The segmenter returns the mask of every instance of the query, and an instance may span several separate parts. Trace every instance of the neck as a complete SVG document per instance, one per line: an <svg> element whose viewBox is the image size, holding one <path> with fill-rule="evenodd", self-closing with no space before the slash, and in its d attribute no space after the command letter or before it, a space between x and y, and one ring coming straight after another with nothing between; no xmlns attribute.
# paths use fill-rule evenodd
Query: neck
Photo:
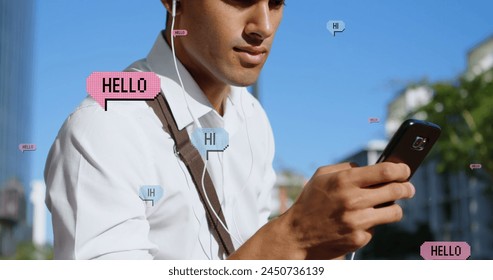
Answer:
<svg viewBox="0 0 493 280"><path fill-rule="evenodd" d="M212 74L203 73L200 69L195 69L192 64L188 61L186 56L183 52L179 41L175 40L175 50L177 58L185 67L191 75L197 84L201 89L215 110L222 116L224 115L224 107L223 105L231 89L230 85L224 83L215 78ZM167 43L171 48L171 35L170 28L167 28L165 35Z"/></svg>
<svg viewBox="0 0 493 280"><path fill-rule="evenodd" d="M230 92L230 86L225 84L219 83L213 83L209 80L201 81L199 77L194 77L195 80L204 93L215 110L222 116L224 115L224 104L227 97Z"/></svg>

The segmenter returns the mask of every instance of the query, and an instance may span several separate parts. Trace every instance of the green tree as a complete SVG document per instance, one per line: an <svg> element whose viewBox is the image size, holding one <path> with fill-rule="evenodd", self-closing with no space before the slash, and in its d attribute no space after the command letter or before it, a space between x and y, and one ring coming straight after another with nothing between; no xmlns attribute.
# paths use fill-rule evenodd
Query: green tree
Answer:
<svg viewBox="0 0 493 280"><path fill-rule="evenodd" d="M27 242L22 242L17 245L15 253L13 256L0 256L0 260L52 260L54 256L53 253L53 249L50 245L40 246L36 246L34 243L25 241Z"/></svg>
<svg viewBox="0 0 493 280"><path fill-rule="evenodd" d="M30 242L23 242L25 243L20 243L17 247L16 253L15 255L15 259L20 260L49 260L53 259L53 249L52 247L47 245L43 246L36 246L34 243Z"/></svg>
<svg viewBox="0 0 493 280"><path fill-rule="evenodd" d="M471 79L463 76L451 83L441 82L427 85L434 90L434 96L431 102L417 111L426 114L428 120L442 126L442 134L433 151L439 155L440 161L438 168L438 172L466 170L470 173L474 172L480 177L479 173L485 174L488 179L493 179L493 68ZM481 164L483 172L471 171L469 164Z"/></svg>

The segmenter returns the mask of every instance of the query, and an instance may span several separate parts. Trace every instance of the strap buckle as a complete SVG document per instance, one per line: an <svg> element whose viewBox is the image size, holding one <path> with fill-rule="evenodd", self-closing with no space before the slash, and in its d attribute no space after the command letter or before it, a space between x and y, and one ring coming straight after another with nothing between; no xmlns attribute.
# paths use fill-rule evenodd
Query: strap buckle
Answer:
<svg viewBox="0 0 493 280"><path fill-rule="evenodd" d="M179 158L180 157L180 153L177 149L177 147L175 143L173 146L173 150L176 157Z"/></svg>

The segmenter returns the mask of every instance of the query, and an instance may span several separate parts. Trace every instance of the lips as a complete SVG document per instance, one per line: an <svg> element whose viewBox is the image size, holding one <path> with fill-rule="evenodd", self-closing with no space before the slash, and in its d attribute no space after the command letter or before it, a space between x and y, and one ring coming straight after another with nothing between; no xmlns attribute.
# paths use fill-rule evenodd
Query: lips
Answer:
<svg viewBox="0 0 493 280"><path fill-rule="evenodd" d="M240 47L235 47L234 50L235 51L239 54L240 60L242 63L252 65L257 65L262 64L265 60L267 54L267 50L265 47L259 46L242 46Z"/></svg>

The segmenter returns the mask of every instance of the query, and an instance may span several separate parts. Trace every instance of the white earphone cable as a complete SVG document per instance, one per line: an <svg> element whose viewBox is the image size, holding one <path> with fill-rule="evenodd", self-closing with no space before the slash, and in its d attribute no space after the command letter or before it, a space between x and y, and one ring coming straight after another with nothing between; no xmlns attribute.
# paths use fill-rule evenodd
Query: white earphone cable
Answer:
<svg viewBox="0 0 493 280"><path fill-rule="evenodd" d="M191 110L188 102L188 98L185 89L180 73L178 69L177 61L176 56L174 40L174 32L176 13L176 0L174 0L173 3L172 19L171 30L171 45L175 69L180 83L184 98L188 110L193 120L195 125L199 128L201 128L201 125L199 121L195 116Z"/></svg>
<svg viewBox="0 0 493 280"><path fill-rule="evenodd" d="M175 46L174 41L174 37L176 10L176 0L173 0L172 14L171 33L171 46L173 57L174 64L175 68L180 84L183 94L186 105L189 112L195 124L198 128L202 127L199 120L195 116L190 108L187 95L178 67L176 56ZM233 220L236 231L238 235L238 239L233 235L219 217L212 206L210 201L205 190L204 180L205 178L205 173L207 169L207 159L204 164L201 182L203 191L205 195L206 200L211 209L221 225L240 246L244 242L241 237L234 215L233 216ZM248 140L250 148L250 152L252 161L251 164L249 174L246 181L250 178L252 172L253 166L253 154L249 132L247 127L247 132ZM243 105L243 100L242 98L241 103L243 114L245 116ZM246 183L241 190L240 195L246 187ZM237 202L236 196L233 205L235 206Z"/></svg>
<svg viewBox="0 0 493 280"><path fill-rule="evenodd" d="M206 161L204 165L204 167L201 180L201 186L205 196L205 198L209 206L213 211L212 211L219 222L222 226L230 235L238 244L242 244L228 229L226 226L219 217L217 213L215 212L213 207L207 195L205 188L204 180L205 178L205 174L207 166L208 161Z"/></svg>

